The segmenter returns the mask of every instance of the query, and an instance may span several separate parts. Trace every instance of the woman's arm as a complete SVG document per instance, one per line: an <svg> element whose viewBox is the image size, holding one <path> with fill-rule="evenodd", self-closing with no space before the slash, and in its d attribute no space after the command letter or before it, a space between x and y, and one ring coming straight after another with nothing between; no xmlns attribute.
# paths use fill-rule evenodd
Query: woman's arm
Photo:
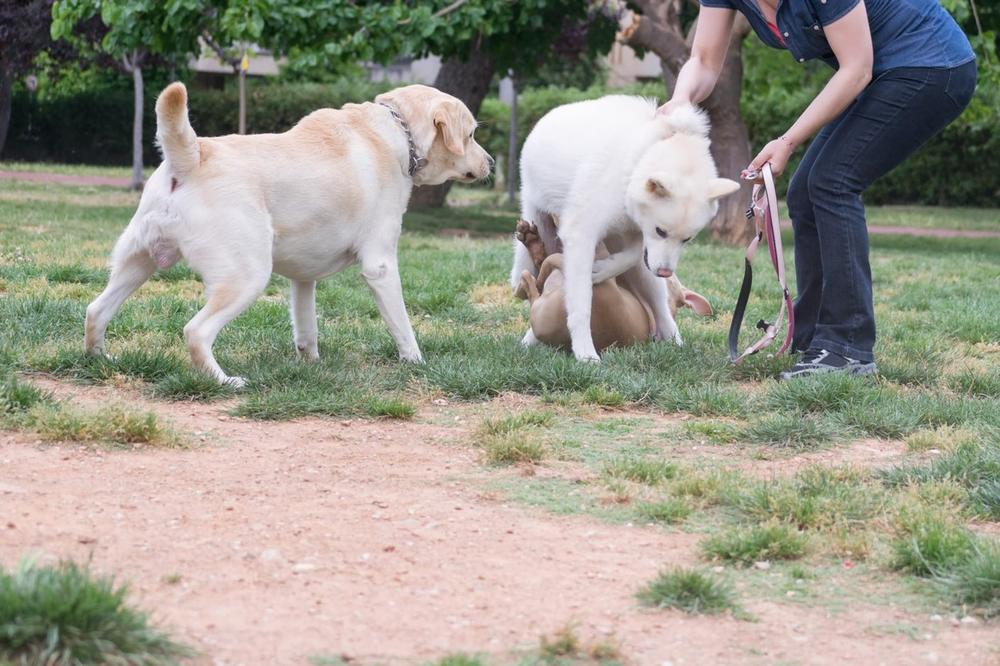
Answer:
<svg viewBox="0 0 1000 666"><path fill-rule="evenodd" d="M671 100L659 108L658 112L663 113L673 106L682 104L699 103L709 96L714 88L724 65L736 12L730 9L703 6L700 10L690 57L680 70Z"/></svg>
<svg viewBox="0 0 1000 666"><path fill-rule="evenodd" d="M844 111L872 79L873 49L866 8L863 0L852 10L824 28L827 40L838 60L839 68L823 89L785 134L767 144L748 167L748 171L757 172L765 162L770 162L775 175L780 174L786 166L789 158L796 148Z"/></svg>

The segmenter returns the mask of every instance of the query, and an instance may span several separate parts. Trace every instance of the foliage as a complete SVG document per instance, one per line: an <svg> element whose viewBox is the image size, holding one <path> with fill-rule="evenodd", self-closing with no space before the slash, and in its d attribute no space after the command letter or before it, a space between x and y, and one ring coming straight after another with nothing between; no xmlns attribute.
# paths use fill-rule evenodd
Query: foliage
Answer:
<svg viewBox="0 0 1000 666"><path fill-rule="evenodd" d="M23 563L13 571L0 570L0 662L61 665L88 664L143 664L154 666L177 663L178 658L190 656L192 651L151 626L147 614L132 607L127 603L128 588L110 578L94 576L88 569L71 562L64 562L56 566L39 566Z"/></svg>

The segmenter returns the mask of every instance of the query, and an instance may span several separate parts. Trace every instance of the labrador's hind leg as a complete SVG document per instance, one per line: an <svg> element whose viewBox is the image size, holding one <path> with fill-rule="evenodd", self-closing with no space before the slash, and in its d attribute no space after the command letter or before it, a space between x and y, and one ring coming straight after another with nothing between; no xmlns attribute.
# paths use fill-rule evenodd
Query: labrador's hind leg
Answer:
<svg viewBox="0 0 1000 666"><path fill-rule="evenodd" d="M87 308L85 330L85 349L88 354L105 355L105 335L108 324L126 299L152 276L158 266L147 250L138 246L133 240L131 235L123 235L116 245L112 258L112 267L109 281L105 289Z"/></svg>

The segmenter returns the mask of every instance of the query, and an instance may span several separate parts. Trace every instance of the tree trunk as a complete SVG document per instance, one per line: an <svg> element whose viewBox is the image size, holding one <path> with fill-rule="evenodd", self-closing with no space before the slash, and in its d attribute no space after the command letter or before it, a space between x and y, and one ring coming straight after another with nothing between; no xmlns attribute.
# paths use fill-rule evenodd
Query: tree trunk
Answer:
<svg viewBox="0 0 1000 666"><path fill-rule="evenodd" d="M238 133L241 135L246 134L246 70L241 66L238 71L239 89Z"/></svg>
<svg viewBox="0 0 1000 666"><path fill-rule="evenodd" d="M452 56L444 61L435 79L434 87L458 98L465 103L473 115L477 115L483 100L488 92L495 68L495 59L484 40L481 39L476 43L467 60ZM439 208L443 206L452 182L447 182L440 185L419 187L414 190L409 203L410 208Z"/></svg>
<svg viewBox="0 0 1000 666"><path fill-rule="evenodd" d="M1 60L0 62L0 155L2 155L6 140L9 128L12 109L12 95L13 77L9 70Z"/></svg>
<svg viewBox="0 0 1000 666"><path fill-rule="evenodd" d="M131 65L134 87L133 152L131 189L141 190L143 186L143 123L144 89L141 61L139 55L134 53Z"/></svg>
<svg viewBox="0 0 1000 666"><path fill-rule="evenodd" d="M731 244L746 244L753 235L753 226L746 221L745 212L751 196L752 184L739 180L739 174L750 162L752 158L748 129L742 119L740 107L740 100L742 89L742 42L745 34L740 34L738 27L733 31L726 60L720 77L713 92L702 104L711 118L711 151L720 175L741 182L741 190L719 201L719 212L708 228L712 237Z"/></svg>
<svg viewBox="0 0 1000 666"><path fill-rule="evenodd" d="M518 128L518 105L519 89L517 75L512 69L509 74L512 82L512 94L510 120L510 124L508 136L508 151L507 180L508 202L513 206L516 197L518 169L518 152L517 148Z"/></svg>

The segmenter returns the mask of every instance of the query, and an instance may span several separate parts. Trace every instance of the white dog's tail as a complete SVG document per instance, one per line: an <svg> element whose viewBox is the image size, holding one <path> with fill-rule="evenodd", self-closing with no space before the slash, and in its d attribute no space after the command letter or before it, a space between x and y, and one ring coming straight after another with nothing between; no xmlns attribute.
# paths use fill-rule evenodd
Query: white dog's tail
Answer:
<svg viewBox="0 0 1000 666"><path fill-rule="evenodd" d="M178 81L167 86L161 93L156 101L157 131L157 142L161 149L164 159L169 161L173 174L179 177L185 176L196 169L200 162L200 153L197 137L189 121L187 105L187 94L185 86Z"/></svg>
<svg viewBox="0 0 1000 666"><path fill-rule="evenodd" d="M694 105L684 105L671 110L665 119L669 134L684 134L700 136L708 136L710 129L710 125L707 113Z"/></svg>

